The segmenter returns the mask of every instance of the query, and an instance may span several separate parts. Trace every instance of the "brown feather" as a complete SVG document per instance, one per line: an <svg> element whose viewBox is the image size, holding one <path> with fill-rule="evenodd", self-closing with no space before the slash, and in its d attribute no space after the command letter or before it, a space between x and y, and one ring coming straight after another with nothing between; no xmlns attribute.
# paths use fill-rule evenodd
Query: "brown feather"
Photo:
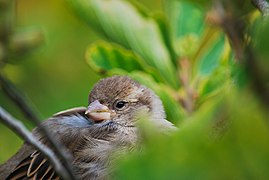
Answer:
<svg viewBox="0 0 269 180"><path fill-rule="evenodd" d="M44 176L40 177L40 180L45 180L49 178L52 174L54 170L53 170L51 165L49 165L46 169L46 170L43 175Z"/></svg>
<svg viewBox="0 0 269 180"><path fill-rule="evenodd" d="M27 176L30 177L37 173L39 170L40 172L40 170L42 166L47 160L43 158L45 157L39 153L34 153L34 155L31 155L32 159L27 172Z"/></svg>

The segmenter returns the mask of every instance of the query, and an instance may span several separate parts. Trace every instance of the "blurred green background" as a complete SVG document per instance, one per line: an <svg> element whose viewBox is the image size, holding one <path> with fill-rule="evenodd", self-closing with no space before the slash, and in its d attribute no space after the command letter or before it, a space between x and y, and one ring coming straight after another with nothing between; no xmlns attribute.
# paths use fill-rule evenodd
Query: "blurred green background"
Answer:
<svg viewBox="0 0 269 180"><path fill-rule="evenodd" d="M82 21L78 19L72 10L64 0L48 0L44 1L26 0L16 1L16 6L15 29L25 31L35 29L39 29L44 33L45 41L41 46L31 52L31 53L13 60L17 62L13 64L7 64L4 70L7 76L32 102L42 119L46 119L56 112L69 108L79 106L87 106L87 101L88 93L93 85L101 77L90 69L85 60L85 50L93 41L103 39L100 36ZM0 163L2 163L16 152L23 141L7 128L0 123ZM23 116L17 109L11 101L6 98L0 88L0 105L7 110L17 118L21 120L31 129L33 127ZM140 0L144 4L154 10L161 10L161 1L150 0L144 1Z"/></svg>

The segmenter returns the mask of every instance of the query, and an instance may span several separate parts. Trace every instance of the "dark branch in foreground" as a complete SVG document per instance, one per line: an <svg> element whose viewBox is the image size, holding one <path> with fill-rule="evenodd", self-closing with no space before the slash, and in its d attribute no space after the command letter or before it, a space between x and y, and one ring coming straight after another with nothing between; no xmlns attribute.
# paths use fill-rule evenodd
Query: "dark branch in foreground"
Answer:
<svg viewBox="0 0 269 180"><path fill-rule="evenodd" d="M47 137L49 143L50 143L58 158L62 160L62 164L64 168L65 168L67 172L69 177L68 179L77 179L73 171L71 164L71 159L72 159L70 154L63 145L54 138L51 135L48 130L44 126L40 126L40 122L41 122L34 112L32 110L26 99L18 89L9 81L1 75L0 76L0 83L2 88L5 93L17 106L22 112L25 116L27 118L35 125L39 127L40 132L46 137Z"/></svg>
<svg viewBox="0 0 269 180"><path fill-rule="evenodd" d="M31 132L29 132L25 126L18 120L13 117L1 107L0 108L0 120L14 132L23 139L27 141L28 143L32 145L47 157L54 167L56 172L62 177L65 179L72 179L68 176L68 172L66 172L66 170L62 165L58 158L57 158L56 154L54 154L52 150L51 150L40 142L33 136Z"/></svg>
<svg viewBox="0 0 269 180"><path fill-rule="evenodd" d="M266 18L269 14L269 3L265 0L251 0L252 4L264 15L262 16L266 16Z"/></svg>

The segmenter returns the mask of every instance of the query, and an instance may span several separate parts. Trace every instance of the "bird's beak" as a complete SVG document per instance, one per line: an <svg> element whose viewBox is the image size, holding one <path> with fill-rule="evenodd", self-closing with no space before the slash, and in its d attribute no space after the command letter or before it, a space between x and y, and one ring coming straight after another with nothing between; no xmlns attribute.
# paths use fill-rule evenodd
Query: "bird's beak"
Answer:
<svg viewBox="0 0 269 180"><path fill-rule="evenodd" d="M99 121L107 120L111 119L111 112L107 106L103 105L97 100L93 101L95 102L90 103L90 104L87 109L85 113L89 118L96 122L101 122Z"/></svg>

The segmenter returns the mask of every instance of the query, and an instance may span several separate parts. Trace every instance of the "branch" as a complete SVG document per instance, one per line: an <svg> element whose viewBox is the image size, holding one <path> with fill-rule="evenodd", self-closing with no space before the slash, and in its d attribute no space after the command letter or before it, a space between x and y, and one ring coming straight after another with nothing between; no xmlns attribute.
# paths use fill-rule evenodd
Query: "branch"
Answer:
<svg viewBox="0 0 269 180"><path fill-rule="evenodd" d="M21 122L13 117L0 106L0 121L1 119L3 123L11 129L19 136L37 149L44 155L45 155L52 164L54 166L55 170L59 175L65 179L72 179L67 175L69 174L66 170L62 165L55 153L35 138L27 129Z"/></svg>
<svg viewBox="0 0 269 180"><path fill-rule="evenodd" d="M16 88L14 84L13 84L2 75L0 73L0 82L2 89L6 95L10 98L24 115L24 116L32 122L37 125L41 122L37 115L36 114L32 109L33 109L27 101L25 96Z"/></svg>
<svg viewBox="0 0 269 180"><path fill-rule="evenodd" d="M263 75L259 68L258 63L259 59L253 47L253 43L251 40L249 43L246 37L249 34L246 34L246 24L243 19L236 14L236 10L226 6L226 8L222 2L224 1L215 0L215 20L217 16L217 23L224 31L227 35L238 60L240 60L239 62L245 65L246 71L251 79L251 84L254 91L258 96L261 102L267 107L269 107L269 93L268 88L266 84L263 79ZM263 0L251 0L263 14L265 16L269 15L269 5L267 1Z"/></svg>
<svg viewBox="0 0 269 180"><path fill-rule="evenodd" d="M252 4L261 12L264 17L268 17L269 13L269 3L265 0L251 0Z"/></svg>
<svg viewBox="0 0 269 180"><path fill-rule="evenodd" d="M41 122L34 112L31 109L30 105L28 104L26 99L18 89L9 81L0 74L0 83L4 92L17 106L22 112L25 116L27 118L34 124L39 127L41 134L45 136L50 144L53 150L55 150L55 154L62 160L62 164L65 168L68 173L69 177L72 179L77 179L74 172L72 168L71 161L72 157L70 154L63 145L54 138L51 135L47 128L43 126L40 126L40 122Z"/></svg>
<svg viewBox="0 0 269 180"><path fill-rule="evenodd" d="M242 60L242 59L244 55L244 43L245 41L244 36L245 26L244 21L235 15L234 10L232 7L225 7L224 2L220 0L215 0L213 5L213 9L208 13L208 21L213 24L221 27L226 34L228 38L232 48L235 52L236 60Z"/></svg>

